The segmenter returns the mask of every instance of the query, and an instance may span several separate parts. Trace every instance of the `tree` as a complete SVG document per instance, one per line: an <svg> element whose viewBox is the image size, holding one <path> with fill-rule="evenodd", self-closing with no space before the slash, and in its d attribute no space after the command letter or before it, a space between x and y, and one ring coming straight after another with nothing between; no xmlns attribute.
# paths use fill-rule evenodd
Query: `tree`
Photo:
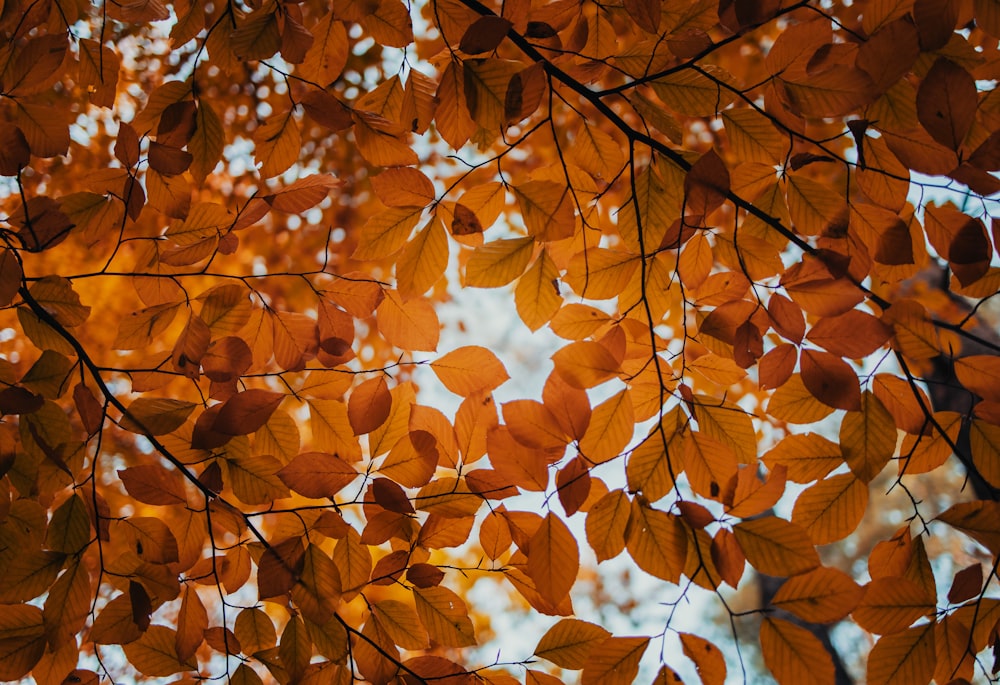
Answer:
<svg viewBox="0 0 1000 685"><path fill-rule="evenodd" d="M681 662L693 662L703 684L724 683L741 648L674 628L669 607L654 635L615 634L572 606L582 553L619 557L668 586L715 596L737 626L729 589L763 580L759 636L764 663L780 684L848 679L827 629L848 620L871 635L867 683L960 683L997 674L1000 556L1000 339L994 331L1000 180L1000 98L995 83L1000 12L991 0L590 2L337 0L213 2L6 0L0 14L1 327L0 396L0 680L30 677L43 684L135 677L227 678L234 683L545 682L626 683L647 672L676 683ZM512 296L525 333L546 328L561 340L540 397L494 401L514 365L469 323L459 342L443 350L438 309L459 288L494 288ZM505 666L476 650L489 607L472 604L471 585L495 580L548 621L532 654L502 654ZM868 545L855 530L886 511L885 488L905 494L907 521ZM867 572L829 561L845 538L867 562ZM461 399L456 411L435 405L445 390Z"/></svg>

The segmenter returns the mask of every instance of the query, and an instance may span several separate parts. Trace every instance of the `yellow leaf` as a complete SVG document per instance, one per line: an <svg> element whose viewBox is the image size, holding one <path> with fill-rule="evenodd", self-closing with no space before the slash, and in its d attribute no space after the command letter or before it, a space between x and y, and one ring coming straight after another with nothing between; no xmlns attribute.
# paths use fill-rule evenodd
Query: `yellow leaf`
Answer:
<svg viewBox="0 0 1000 685"><path fill-rule="evenodd" d="M789 611L805 621L816 623L830 623L841 620L857 607L865 592L848 575L836 568L820 567L813 571L792 577L782 584L772 601L776 607Z"/></svg>
<svg viewBox="0 0 1000 685"><path fill-rule="evenodd" d="M391 637L396 644L405 649L426 649L429 645L429 637L414 609L400 601L388 599L374 603L371 608L372 614L386 633Z"/></svg>
<svg viewBox="0 0 1000 685"><path fill-rule="evenodd" d="M176 631L162 625L151 625L138 640L129 643L123 647L126 657L131 665L143 675L152 676L169 676L182 671L197 669L196 662L191 658L179 660L175 647Z"/></svg>
<svg viewBox="0 0 1000 685"><path fill-rule="evenodd" d="M299 158L301 143L300 130L290 110L286 112L274 115L254 132L255 149L254 157L259 167L262 178L269 178L285 172Z"/></svg>
<svg viewBox="0 0 1000 685"><path fill-rule="evenodd" d="M794 226L799 233L809 236L819 235L836 222L846 222L847 214L847 206L845 198L830 187L801 174L789 174L787 178L787 197L788 207Z"/></svg>
<svg viewBox="0 0 1000 685"><path fill-rule="evenodd" d="M865 514L868 502L868 486L856 478L852 473L834 475L819 482L803 491L796 500L792 515L792 522L805 528L816 545L827 544L842 539L854 531Z"/></svg>
<svg viewBox="0 0 1000 685"><path fill-rule="evenodd" d="M786 135L782 135L770 120L758 111L748 108L727 110L722 115L731 150L735 158L743 162L758 162L770 165L782 162L790 148L789 140Z"/></svg>
<svg viewBox="0 0 1000 685"><path fill-rule="evenodd" d="M504 59L471 59L463 61L463 74L465 85L465 95L470 116L479 126L492 134L498 133L505 119L505 101L508 83L519 67L518 63L505 60Z"/></svg>
<svg viewBox="0 0 1000 685"><path fill-rule="evenodd" d="M570 150L570 158L578 165L593 176L609 182L620 172L624 164L623 146L614 140L609 134L598 128L584 123L576 137L573 146Z"/></svg>
<svg viewBox="0 0 1000 685"><path fill-rule="evenodd" d="M439 218L435 217L407 244L397 261L396 266L397 289L403 297L412 297L421 295L434 286L444 273L448 258L448 244L446 232Z"/></svg>
<svg viewBox="0 0 1000 685"><path fill-rule="evenodd" d="M767 413L774 418L794 424L807 424L814 423L824 418L833 412L833 408L820 402L806 388L802 381L800 374L793 374L785 383L772 394L767 406Z"/></svg>
<svg viewBox="0 0 1000 685"><path fill-rule="evenodd" d="M367 162L376 166L413 166L419 162L416 152L404 141L404 132L399 126L377 114L358 110L354 110L351 115L355 123L354 132L358 150Z"/></svg>
<svg viewBox="0 0 1000 685"><path fill-rule="evenodd" d="M466 266L465 281L466 286L489 288L504 286L523 274L531 259L535 241L531 238L515 238L493 241L480 246L472 254Z"/></svg>
<svg viewBox="0 0 1000 685"><path fill-rule="evenodd" d="M770 515L756 519L744 521L734 526L733 531L748 560L759 572L780 577L794 576L811 570L819 565L819 558L805 530L791 522Z"/></svg>
<svg viewBox="0 0 1000 685"><path fill-rule="evenodd" d="M210 174L221 159L225 143L225 135L221 121L214 109L206 100L199 100L197 110L195 131L187 147L193 158L189 169L196 183L200 183Z"/></svg>
<svg viewBox="0 0 1000 685"><path fill-rule="evenodd" d="M398 0L379 0L375 6L374 11L370 10L362 16L361 22L364 27L378 43L387 47L405 47L413 41L412 23L407 6Z"/></svg>
<svg viewBox="0 0 1000 685"><path fill-rule="evenodd" d="M818 685L833 685L835 676L834 665L831 657L817 637L808 630L784 620L768 617L763 620L760 631L761 650L766 665L780 685L791 685L808 682Z"/></svg>
<svg viewBox="0 0 1000 685"><path fill-rule="evenodd" d="M240 611L236 618L233 630L245 652L251 654L272 648L277 645L277 635L271 618L262 609L251 607Z"/></svg>
<svg viewBox="0 0 1000 685"><path fill-rule="evenodd" d="M753 464L756 460L756 434L750 416L738 406L728 401L721 401L705 396L697 396L694 408L695 417L701 432L730 447L743 464Z"/></svg>
<svg viewBox="0 0 1000 685"><path fill-rule="evenodd" d="M321 399L312 399L307 402L310 415L310 426L312 430L313 444L321 447L324 451L338 455L343 459L349 462L355 462L361 458L361 448L350 422L347 404L339 400Z"/></svg>
<svg viewBox="0 0 1000 685"><path fill-rule="evenodd" d="M473 646L477 644L473 625L469 617L465 602L451 590L441 586L413 589L416 611L432 639L444 646L455 647Z"/></svg>
<svg viewBox="0 0 1000 685"><path fill-rule="evenodd" d="M672 74L656 79L650 84L656 94L665 104L676 112L690 116L711 116L724 109L733 99L733 93L723 85L733 81L732 76L723 69L713 66L700 66L698 70L690 69L675 70Z"/></svg>
<svg viewBox="0 0 1000 685"><path fill-rule="evenodd" d="M393 255L401 249L407 242L413 229L419 221L422 214L422 208L405 207L401 208L390 208L371 217L361 230L357 247L351 258L359 260L368 260L379 259Z"/></svg>
<svg viewBox="0 0 1000 685"><path fill-rule="evenodd" d="M858 479L866 484L876 477L891 459L895 451L897 436L896 428L892 417L882 404L869 390L863 394L861 411L850 411L845 414L840 430L840 440L845 460Z"/></svg>
<svg viewBox="0 0 1000 685"><path fill-rule="evenodd" d="M595 300L610 299L618 296L626 287L640 265L634 254L601 248L591 248L576 255L571 259L564 281L577 293L586 298Z"/></svg>
<svg viewBox="0 0 1000 685"><path fill-rule="evenodd" d="M584 663L580 681L582 685L631 685L638 674L639 663L650 641L649 637L609 637L592 649Z"/></svg>
<svg viewBox="0 0 1000 685"><path fill-rule="evenodd" d="M571 237L574 231L574 212L573 197L566 185L546 180L537 180L528 182L512 188L521 210L521 215L530 236L539 242L556 241Z"/></svg>
<svg viewBox="0 0 1000 685"><path fill-rule="evenodd" d="M532 266L521 276L515 289L515 304L522 321L533 331L537 330L551 319L559 309L563 299L559 291L558 283L559 271L546 250L542 250Z"/></svg>

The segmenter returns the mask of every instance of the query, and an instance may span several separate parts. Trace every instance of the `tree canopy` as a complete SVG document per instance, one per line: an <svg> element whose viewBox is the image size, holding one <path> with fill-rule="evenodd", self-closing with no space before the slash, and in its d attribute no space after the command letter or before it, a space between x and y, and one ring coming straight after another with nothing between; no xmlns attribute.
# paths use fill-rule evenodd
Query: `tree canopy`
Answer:
<svg viewBox="0 0 1000 685"><path fill-rule="evenodd" d="M870 685L952 683L996 678L1000 648L1000 338L997 323L1000 165L1000 7L995 0L535 0L0 0L0 681L30 676L41 685L169 678L240 683L632 683L754 681L763 667L781 684L848 682L857 672L831 642L830 628L848 624L867 636L859 664ZM610 559L673 590L656 626L629 634L604 623L576 581ZM557 341L539 396L502 394L520 365L479 324L501 305L517 309L517 340L545 328ZM497 653L479 583L501 588L524 607L535 653ZM712 599L733 628L726 639L678 629L674 620L694 592ZM462 288L495 289L496 297L442 335L441 307ZM733 598L759 585L753 607L737 609ZM747 656L758 635L762 667Z"/></svg>

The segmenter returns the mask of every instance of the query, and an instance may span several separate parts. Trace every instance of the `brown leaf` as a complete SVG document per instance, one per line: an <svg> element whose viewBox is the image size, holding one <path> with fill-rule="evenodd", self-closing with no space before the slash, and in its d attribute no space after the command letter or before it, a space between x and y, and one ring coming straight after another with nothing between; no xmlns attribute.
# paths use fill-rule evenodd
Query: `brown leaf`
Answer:
<svg viewBox="0 0 1000 685"><path fill-rule="evenodd" d="M958 150L975 118L978 102L977 89L972 75L962 67L942 56L936 61L922 81L917 93L917 116L921 124L934 140L953 150Z"/></svg>
<svg viewBox="0 0 1000 685"><path fill-rule="evenodd" d="M470 25L460 40L459 49L470 55L479 54L491 51L499 46L513 25L508 19L493 15L487 15L479 18Z"/></svg>

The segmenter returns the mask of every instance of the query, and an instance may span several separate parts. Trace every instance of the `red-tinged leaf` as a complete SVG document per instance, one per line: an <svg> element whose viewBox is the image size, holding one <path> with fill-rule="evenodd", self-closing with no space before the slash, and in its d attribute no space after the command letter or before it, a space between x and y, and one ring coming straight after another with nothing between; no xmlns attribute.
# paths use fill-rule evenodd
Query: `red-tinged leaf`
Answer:
<svg viewBox="0 0 1000 685"><path fill-rule="evenodd" d="M177 630L175 641L175 648L178 659L187 660L193 656L205 638L205 631L208 626L208 614L193 585L187 585L183 592L181 607L178 613L176 622Z"/></svg>
<svg viewBox="0 0 1000 685"><path fill-rule="evenodd" d="M685 177L684 185L685 197L685 211L688 215L705 216L722 204L730 190L730 179L728 170L720 157L713 149L699 158L692 166Z"/></svg>
<svg viewBox="0 0 1000 685"><path fill-rule="evenodd" d="M350 464L336 455L322 452L307 452L298 455L290 463L279 470L276 475L288 488L306 497L317 499L332 498L357 477L358 473Z"/></svg>
<svg viewBox="0 0 1000 685"><path fill-rule="evenodd" d="M650 641L649 637L609 637L591 649L584 663L580 681L582 685L627 685L633 682L638 674L640 661Z"/></svg>
<svg viewBox="0 0 1000 685"><path fill-rule="evenodd" d="M746 558L733 533L726 529L719 529L713 539L710 550L711 559L722 580L736 589L745 569Z"/></svg>
<svg viewBox="0 0 1000 685"><path fill-rule="evenodd" d="M556 479L557 490L560 502L569 517L575 514L586 501L591 490L591 480L589 470L585 461L578 456L558 472Z"/></svg>
<svg viewBox="0 0 1000 685"><path fill-rule="evenodd" d="M659 0L626 0L624 4L625 10L641 29L649 33L656 34L660 25L662 13L662 8Z"/></svg>
<svg viewBox="0 0 1000 685"><path fill-rule="evenodd" d="M855 359L865 358L883 346L889 339L891 330L877 318L859 310L852 310L839 316L823 318L808 331L807 339L835 355Z"/></svg>
<svg viewBox="0 0 1000 685"><path fill-rule="evenodd" d="M341 185L341 181L329 175L323 174L314 174L299 179L271 195L263 197L273 209L292 214L300 214L320 203L326 198L331 190Z"/></svg>
<svg viewBox="0 0 1000 685"><path fill-rule="evenodd" d="M20 169L28 165L31 153L23 132L17 126L4 122L0 127L0 175L7 176L16 176Z"/></svg>
<svg viewBox="0 0 1000 685"><path fill-rule="evenodd" d="M0 251L0 306L7 306L12 302L20 287L23 276L23 272L15 251L4 249Z"/></svg>
<svg viewBox="0 0 1000 685"><path fill-rule="evenodd" d="M253 433L266 424L270 417L284 398L284 394L260 389L250 389L232 396L223 404L215 421L212 426L212 430L221 433L231 435L241 435Z"/></svg>
<svg viewBox="0 0 1000 685"><path fill-rule="evenodd" d="M460 40L459 49L468 54L473 55L489 52L498 47L513 25L508 19L492 15L481 17L470 25Z"/></svg>
<svg viewBox="0 0 1000 685"><path fill-rule="evenodd" d="M800 361L802 380L805 386L814 397L823 403L836 409L859 410L861 396L856 372L839 357L829 353L805 349L802 352Z"/></svg>
<svg viewBox="0 0 1000 685"><path fill-rule="evenodd" d="M835 673L832 659L818 638L808 630L784 620L768 617L762 622L760 631L761 651L766 665L780 685L791 685L807 682L819 685L832 685L835 681Z"/></svg>
<svg viewBox="0 0 1000 685"><path fill-rule="evenodd" d="M433 362L430 365L441 382L452 392L463 397L490 392L508 380L509 376L504 366L494 353L485 348L477 346L467 346L456 349Z"/></svg>
<svg viewBox="0 0 1000 685"><path fill-rule="evenodd" d="M977 562L956 573L950 589L948 593L948 601L954 604L957 604L976 597L980 593L983 583L983 574L982 565Z"/></svg>
<svg viewBox="0 0 1000 685"><path fill-rule="evenodd" d="M528 547L527 573L534 582L537 590L543 597L554 605L558 605L567 595L575 582L580 565L578 548L574 537L565 524L550 512L530 540Z"/></svg>
<svg viewBox="0 0 1000 685"><path fill-rule="evenodd" d="M364 382L354 390L348 404L348 418L356 436L369 433L381 426L389 417L392 405L392 397L384 376L378 376Z"/></svg>
<svg viewBox="0 0 1000 685"><path fill-rule="evenodd" d="M788 343L781 343L767 352L758 362L758 376L761 389L773 389L782 386L792 375L798 356L798 351L795 345Z"/></svg>
<svg viewBox="0 0 1000 685"><path fill-rule="evenodd" d="M444 577L444 572L434 566L424 563L412 564L407 570L406 575L407 580L417 587L422 588L427 588L436 586L440 584Z"/></svg>
<svg viewBox="0 0 1000 685"><path fill-rule="evenodd" d="M177 472L168 470L159 464L149 464L130 467L117 472L123 483L129 495L142 502L155 505L184 505L187 501L183 485Z"/></svg>
<svg viewBox="0 0 1000 685"><path fill-rule="evenodd" d="M684 654L694 662L703 685L724 685L727 671L724 657L716 645L696 635L682 632L679 636Z"/></svg>
<svg viewBox="0 0 1000 685"><path fill-rule="evenodd" d="M939 143L953 150L958 150L975 118L978 102L977 90L973 76L963 68L946 58L942 57L936 61L922 81L917 92L917 116L924 129Z"/></svg>

